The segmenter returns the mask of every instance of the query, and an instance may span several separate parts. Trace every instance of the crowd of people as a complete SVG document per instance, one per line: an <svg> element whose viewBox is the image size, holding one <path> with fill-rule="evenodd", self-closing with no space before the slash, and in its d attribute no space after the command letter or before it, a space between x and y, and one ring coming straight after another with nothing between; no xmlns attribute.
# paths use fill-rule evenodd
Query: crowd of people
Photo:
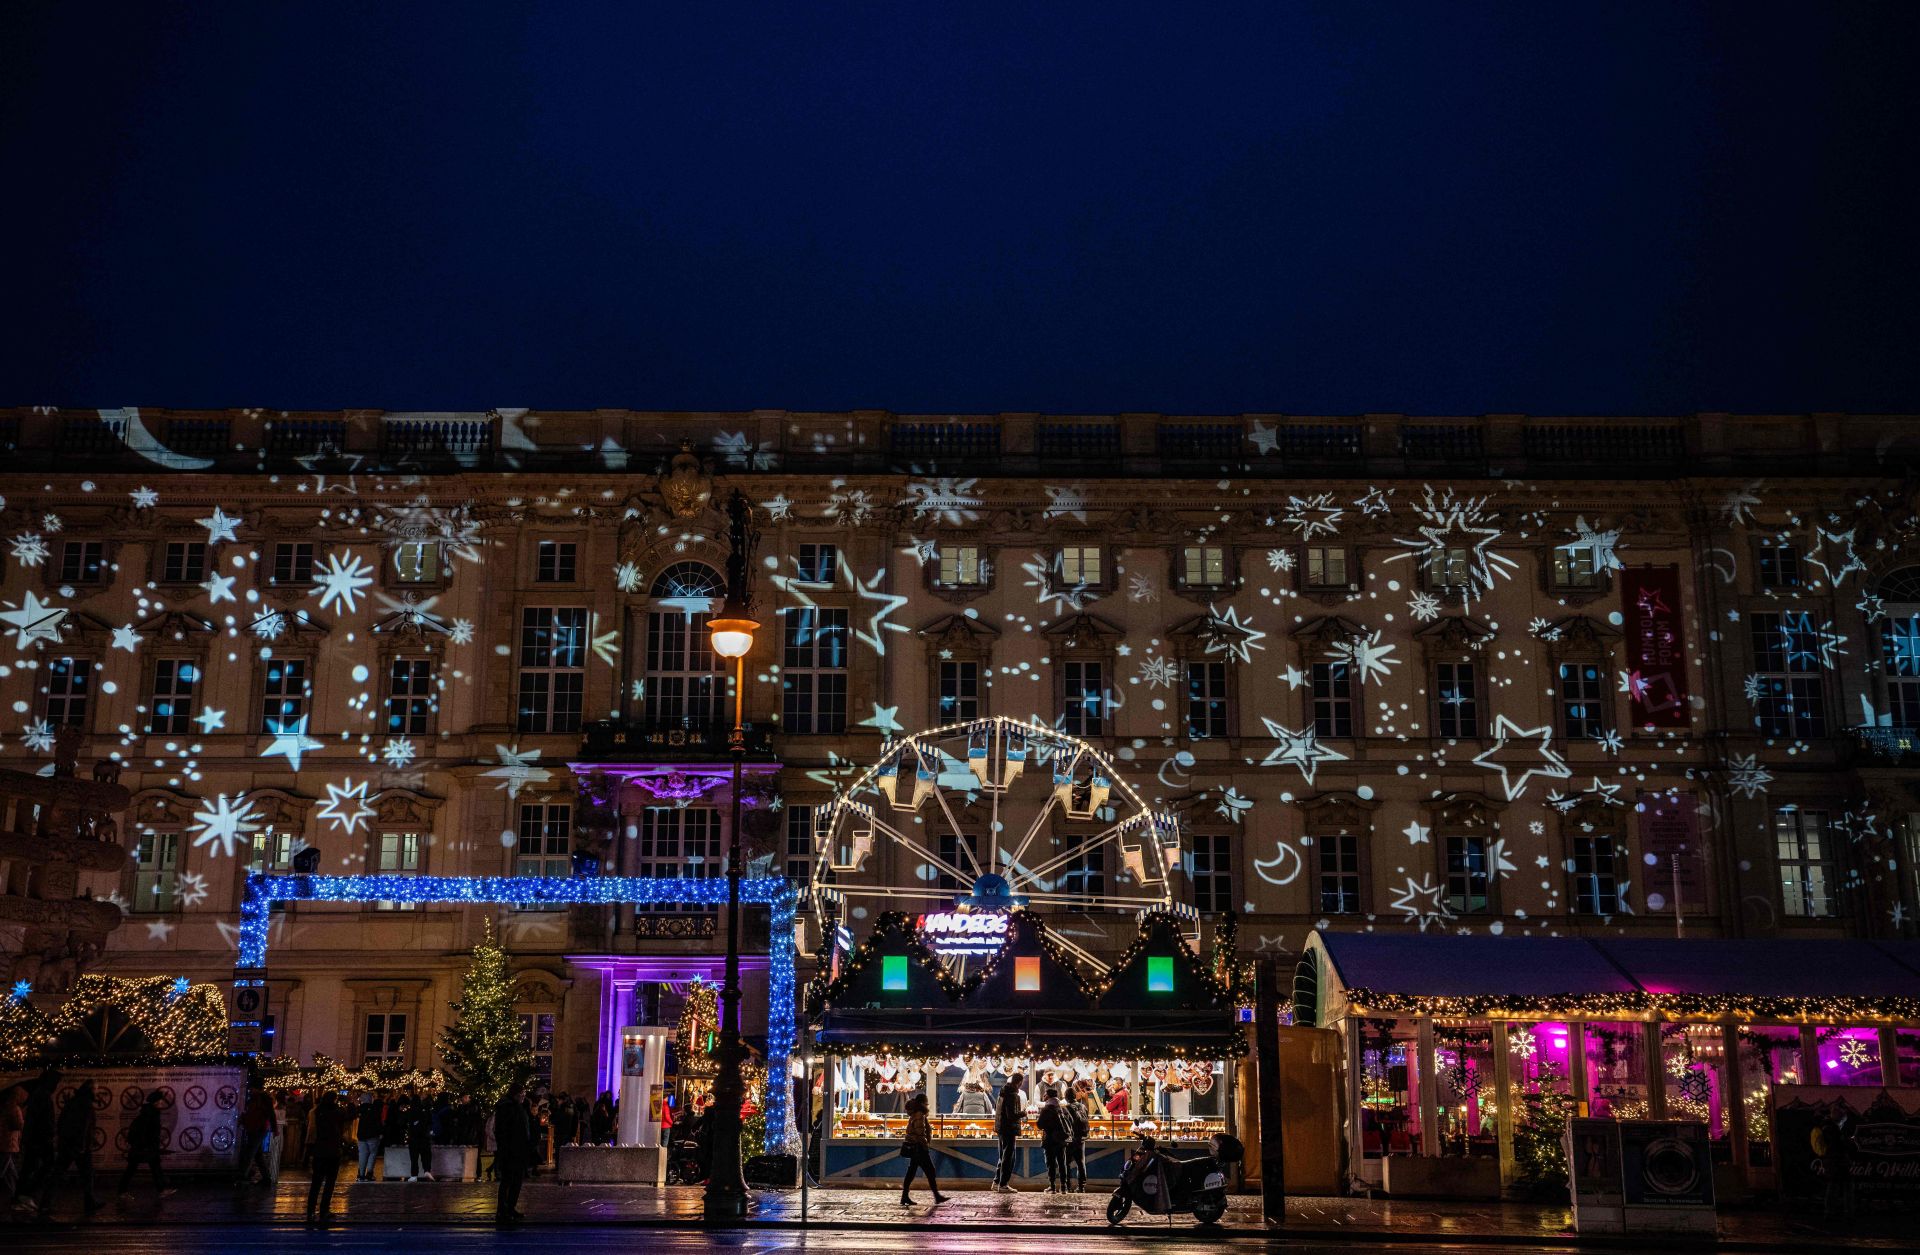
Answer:
<svg viewBox="0 0 1920 1255"><path fill-rule="evenodd" d="M518 1190L527 1177L550 1167L562 1145L613 1143L617 1127L617 1102L609 1091L594 1101L522 1086L490 1108L474 1099L412 1089L350 1093L315 1088L269 1090L258 1077L250 1083L237 1119L237 1190L275 1184L282 1168L301 1168L311 1173L305 1213L311 1222L328 1216L336 1183L346 1165L356 1166L355 1181L400 1180L384 1171L386 1151L404 1150L407 1182L435 1181L431 1157L435 1145L476 1146L481 1178L500 1182L501 1220L517 1219ZM31 1217L47 1215L55 1188L76 1176L87 1216L104 1206L95 1189L94 1143L98 1135L95 1082L85 1079L60 1102L61 1073L51 1068L32 1081L15 1084L0 1093L0 1205ZM150 1091L126 1129L127 1153L117 1192L127 1198L143 1168L160 1197L175 1194L163 1166L165 1094Z"/></svg>

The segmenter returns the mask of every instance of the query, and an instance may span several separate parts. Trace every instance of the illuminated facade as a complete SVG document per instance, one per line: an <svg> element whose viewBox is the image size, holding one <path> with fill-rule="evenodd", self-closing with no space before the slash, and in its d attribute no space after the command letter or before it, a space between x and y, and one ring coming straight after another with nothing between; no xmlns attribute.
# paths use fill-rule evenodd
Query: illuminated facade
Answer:
<svg viewBox="0 0 1920 1255"><path fill-rule="evenodd" d="M1246 955L1290 957L1314 927L1520 935L1911 936L1920 906L1911 729L1920 727L1920 506L1902 474L1917 432L1911 419L1815 415L1621 420L1235 417L569 412L429 414L2 410L7 731L0 766L39 771L63 723L85 732L81 761L121 760L130 867L93 887L130 908L97 970L221 980L232 971L244 871L288 872L308 845L327 874L718 876L725 839L727 685L701 630L724 563L723 496L738 487L757 505L759 639L746 663L750 874L812 874L814 814L895 735L993 715L1037 721L1101 748L1151 806L1181 823L1172 897L1203 915L1238 910ZM501 915L530 1036L559 1088L603 1087L606 1028L718 969L715 918L701 907L296 903L272 915L274 1049L426 1064L485 910ZM1099 847L1050 871L1076 892L1122 896L1128 878L1117 848ZM1095 954L1132 933L1093 912L1056 918L1064 937ZM938 881L889 848L836 880ZM1063 822L1040 834L1049 859L1071 852L1078 830ZM746 995L750 1032L767 1024L763 976Z"/></svg>

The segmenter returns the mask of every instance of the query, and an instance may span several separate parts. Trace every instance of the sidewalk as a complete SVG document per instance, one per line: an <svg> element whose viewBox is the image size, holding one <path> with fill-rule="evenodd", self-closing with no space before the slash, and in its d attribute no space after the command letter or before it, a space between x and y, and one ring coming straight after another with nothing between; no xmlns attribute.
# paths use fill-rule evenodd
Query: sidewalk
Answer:
<svg viewBox="0 0 1920 1255"><path fill-rule="evenodd" d="M1378 1243L1456 1241L1506 1244L1647 1246L1647 1238L1578 1238L1566 1207L1324 1197L1292 1197L1284 1230L1264 1226L1257 1195L1235 1195L1218 1234L1347 1238ZM893 1189L825 1189L810 1191L809 1223L825 1228L1057 1232L1080 1227L1106 1231L1107 1191L1062 1195L956 1190L936 1209L922 1186L915 1206L902 1208ZM158 1201L144 1182L127 1198L112 1201L89 1221L81 1222L77 1190L69 1184L56 1198L54 1223L102 1225L211 1225L302 1222L308 1180L290 1172L275 1187L241 1190L217 1183L183 1183L177 1196ZM621 1225L694 1228L701 1224L702 1194L698 1188L586 1184L562 1185L547 1179L527 1184L520 1203L530 1225ZM332 1221L336 1225L489 1225L493 1222L494 1186L475 1183L359 1183L344 1179L336 1189ZM1888 1213L1864 1215L1851 1230L1825 1227L1816 1214L1744 1209L1720 1215L1718 1249L1799 1252L1820 1249L1914 1249L1912 1221ZM800 1223L800 1192L756 1191L750 1218L741 1227L785 1226ZM1144 1237L1166 1234L1191 1239L1198 1231L1191 1217L1149 1217L1135 1210L1118 1230ZM1684 1245L1686 1240L1661 1240L1664 1247Z"/></svg>

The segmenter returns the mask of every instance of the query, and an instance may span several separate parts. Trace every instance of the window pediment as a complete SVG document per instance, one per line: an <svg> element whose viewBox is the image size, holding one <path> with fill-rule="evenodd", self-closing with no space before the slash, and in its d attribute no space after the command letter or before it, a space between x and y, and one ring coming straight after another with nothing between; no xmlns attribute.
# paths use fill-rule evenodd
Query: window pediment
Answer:
<svg viewBox="0 0 1920 1255"><path fill-rule="evenodd" d="M1124 630L1107 620L1091 614L1080 612L1056 621L1041 630L1041 634L1062 651L1088 653L1112 653L1124 636Z"/></svg>

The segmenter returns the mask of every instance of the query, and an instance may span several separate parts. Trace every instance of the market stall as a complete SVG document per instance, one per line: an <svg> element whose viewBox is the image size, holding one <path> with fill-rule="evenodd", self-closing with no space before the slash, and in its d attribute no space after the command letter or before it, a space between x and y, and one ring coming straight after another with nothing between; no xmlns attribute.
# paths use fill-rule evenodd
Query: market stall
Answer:
<svg viewBox="0 0 1920 1255"><path fill-rule="evenodd" d="M1568 1114L1704 1123L1724 1192L1772 1185L1776 1159L1770 1094L1783 1086L1920 1086L1920 945L1913 942L1442 937L1315 932L1308 940L1296 972L1294 1022L1337 1030L1344 1040L1348 1179L1392 1192L1487 1197L1550 1180L1564 1169L1558 1139Z"/></svg>
<svg viewBox="0 0 1920 1255"><path fill-rule="evenodd" d="M1213 1133L1230 1132L1233 1058L1244 1051L1229 962L1206 963L1189 947L1172 916L1156 912L1141 918L1139 935L1119 961L1096 977L1087 977L1030 911L1005 912L1004 941L966 976L959 976L926 936L926 916L881 915L871 936L809 991L826 1070L822 1089L826 1175L831 1182L891 1184L899 1178L898 1150L910 1096L927 1095L941 1176L986 1179L998 1164L993 1107L1007 1082L1014 1081L1027 1105L1014 1179L1046 1180L1035 1117L1049 1089L1080 1094L1091 1115L1086 1157L1090 1180L1114 1180L1136 1127L1196 1151Z"/></svg>

